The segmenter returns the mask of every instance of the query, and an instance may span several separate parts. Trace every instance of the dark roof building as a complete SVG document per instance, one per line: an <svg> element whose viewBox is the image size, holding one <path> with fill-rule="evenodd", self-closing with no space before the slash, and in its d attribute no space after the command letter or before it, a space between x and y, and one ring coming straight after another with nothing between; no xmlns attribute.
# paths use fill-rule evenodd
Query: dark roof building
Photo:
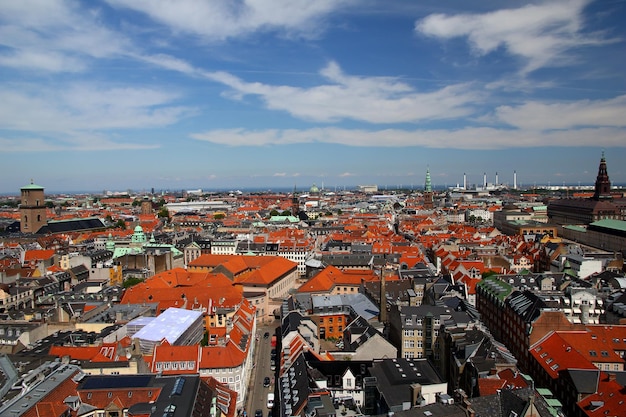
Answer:
<svg viewBox="0 0 626 417"><path fill-rule="evenodd" d="M560 225L584 225L604 219L625 220L621 208L620 210L621 201L616 204L611 193L611 185L608 174L606 160L603 152L601 159L595 184L595 189L593 197L587 199L577 198L572 198L560 199L550 202L547 209L549 221Z"/></svg>

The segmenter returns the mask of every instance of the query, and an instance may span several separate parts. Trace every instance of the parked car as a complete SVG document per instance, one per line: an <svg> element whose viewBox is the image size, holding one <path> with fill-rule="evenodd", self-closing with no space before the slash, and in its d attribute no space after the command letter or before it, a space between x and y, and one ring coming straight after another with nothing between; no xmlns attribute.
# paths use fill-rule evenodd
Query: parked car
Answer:
<svg viewBox="0 0 626 417"><path fill-rule="evenodd" d="M258 417L263 417L263 413L261 409L256 409L255 411L255 415L253 416Z"/></svg>
<svg viewBox="0 0 626 417"><path fill-rule="evenodd" d="M265 332L264 334L264 338L267 339L269 338L269 332Z"/></svg>
<svg viewBox="0 0 626 417"><path fill-rule="evenodd" d="M267 408L271 409L272 407L273 409L274 401L274 393L271 393L271 392L267 394Z"/></svg>
<svg viewBox="0 0 626 417"><path fill-rule="evenodd" d="M270 378L266 376L264 379L263 384L264 387L269 387L270 385Z"/></svg>

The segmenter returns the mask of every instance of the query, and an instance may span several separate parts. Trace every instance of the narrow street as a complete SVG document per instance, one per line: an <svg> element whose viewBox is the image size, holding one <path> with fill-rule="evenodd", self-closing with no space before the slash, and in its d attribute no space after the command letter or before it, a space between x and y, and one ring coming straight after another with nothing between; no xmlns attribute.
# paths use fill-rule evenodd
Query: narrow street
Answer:
<svg viewBox="0 0 626 417"><path fill-rule="evenodd" d="M254 366L250 383L248 387L245 410L248 417L254 417L256 410L261 410L263 417L269 416L271 412L267 407L267 401L268 393L274 393L274 376L275 372L271 370L271 341L275 331L278 321L269 324L261 325L257 328L257 334L258 340L254 357ZM269 378L270 383L268 387L264 387L264 378ZM265 337L266 332L268 336Z"/></svg>

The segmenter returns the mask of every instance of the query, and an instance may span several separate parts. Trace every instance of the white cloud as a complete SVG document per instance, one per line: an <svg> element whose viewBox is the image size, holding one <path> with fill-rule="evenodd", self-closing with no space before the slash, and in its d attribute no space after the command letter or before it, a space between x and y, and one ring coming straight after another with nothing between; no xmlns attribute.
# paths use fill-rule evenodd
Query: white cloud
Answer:
<svg viewBox="0 0 626 417"><path fill-rule="evenodd" d="M354 0L218 0L211 1L199 0L135 0L131 1L119 0L107 0L109 4L121 8L127 8L146 14L152 19L171 28L174 33L192 34L211 40L221 40L248 35L260 31L276 31L303 36L315 36L323 25L323 19L339 9L354 3Z"/></svg>
<svg viewBox="0 0 626 417"><path fill-rule="evenodd" d="M194 112L191 108L169 105L177 96L167 92L148 88L100 88L84 84L76 84L66 88L54 89L33 89L29 92L9 89L0 89L0 129L46 132L61 132L85 130L91 131L107 129L160 127L172 124Z"/></svg>
<svg viewBox="0 0 626 417"><path fill-rule="evenodd" d="M494 51L502 46L511 54L523 58L526 63L522 72L530 72L543 67L564 65L571 57L566 56L568 51L582 46L607 42L594 35L583 34L582 12L590 0L550 0L539 4L532 4L514 9L505 9L482 14L463 14L455 15L433 14L416 22L415 29L418 33L442 39L449 39L457 37L467 37L474 53L480 56Z"/></svg>
<svg viewBox="0 0 626 417"><path fill-rule="evenodd" d="M48 136L36 138L30 137L26 138L18 137L0 137L0 147L5 153L28 152L35 152L39 153L44 152L73 151L83 152L92 151L129 150L140 150L155 149L161 146L157 144L145 144L113 141L104 135L90 132L67 132L66 134L53 136Z"/></svg>
<svg viewBox="0 0 626 417"><path fill-rule="evenodd" d="M62 71L76 72L86 69L88 59L107 57L124 54L132 49L128 40L105 27L99 20L98 11L79 9L78 3L66 1L22 0L7 2L0 7L0 43L5 49L0 55L0 65L57 72Z"/></svg>
<svg viewBox="0 0 626 417"><path fill-rule="evenodd" d="M239 99L247 95L259 96L269 109L285 111L295 117L307 120L322 122L331 122L347 119L362 121L370 123L388 123L415 122L434 119L450 119L468 115L472 112L473 106L482 100L481 93L471 89L469 84L450 85L430 92L419 92L409 85L396 78L390 77L358 77L344 74L336 63L332 62L321 70L321 75L328 80L327 84L308 88L270 85L259 83L248 83L231 74L221 72L204 74L208 77L232 88L231 97Z"/></svg>
<svg viewBox="0 0 626 417"><path fill-rule="evenodd" d="M579 127L626 127L626 94L607 100L583 100L570 102L547 103L530 101L518 106L501 106L496 108L495 116L498 120L518 128L536 130L559 129L567 129Z"/></svg>
<svg viewBox="0 0 626 417"><path fill-rule="evenodd" d="M626 147L626 130L617 128L587 128L575 130L546 132L529 130L513 130L489 128L465 128L457 130L411 130L389 129L373 131L330 128L294 129L279 130L275 129L254 131L242 129L214 130L190 135L195 139L228 146L258 146L306 143L329 143L347 146L364 147L425 147L429 148L485 150L492 149L510 149L532 147L561 146L591 146Z"/></svg>

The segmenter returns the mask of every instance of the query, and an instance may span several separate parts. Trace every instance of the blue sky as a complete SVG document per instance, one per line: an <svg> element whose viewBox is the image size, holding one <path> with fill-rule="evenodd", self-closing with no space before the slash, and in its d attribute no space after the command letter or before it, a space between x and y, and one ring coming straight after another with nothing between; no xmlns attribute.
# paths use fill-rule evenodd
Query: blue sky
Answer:
<svg viewBox="0 0 626 417"><path fill-rule="evenodd" d="M514 170L519 184L593 183L604 150L612 183L626 183L626 0L519 1L515 0L278 0L106 0L78 1L20 0L0 4L0 193L15 193L32 179L48 191L226 189L295 187L303 191L315 183L330 189L361 184L423 188L427 168L436 186L452 186L464 181L481 184L485 172L489 182L512 184Z"/></svg>

